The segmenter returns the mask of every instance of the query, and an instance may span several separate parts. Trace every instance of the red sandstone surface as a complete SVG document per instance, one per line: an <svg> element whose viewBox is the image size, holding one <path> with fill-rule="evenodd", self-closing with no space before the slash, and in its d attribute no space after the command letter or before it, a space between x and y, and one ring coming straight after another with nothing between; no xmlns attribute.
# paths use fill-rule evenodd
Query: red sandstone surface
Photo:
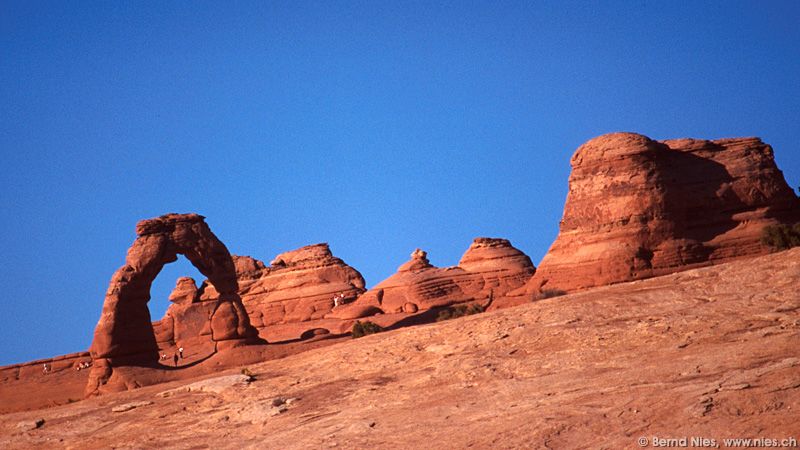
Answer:
<svg viewBox="0 0 800 450"><path fill-rule="evenodd" d="M198 214L171 214L140 222L124 265L112 277L90 351L0 368L0 414L51 406L82 411L80 417L94 417L104 424L97 435L67 430L61 439L70 446L72 437L99 448L118 441L104 429L139 433L137 423L117 427L118 412L172 408L153 398L149 385L167 383L180 389L168 396L184 408L224 422L193 421L223 437L200 433L202 446L265 447L262 441L238 437L225 441L227 425L289 439L277 449L336 445L394 447L421 446L425 441L421 431L451 442L443 432L470 428L470 421L484 421L493 431L485 436L460 436L452 441L464 446L523 447L523 439L579 447L580 438L593 442L585 431L606 429L597 423L626 435L615 442L622 447L639 430L690 430L680 420L697 419L706 426L693 429L725 435L724 420L755 430L758 423L780 433L797 417L788 404L774 401L776 391L795 399L798 370L787 341L797 338L798 250L760 259L750 259L768 251L758 240L765 225L800 222L800 202L776 167L771 148L756 138L656 141L634 133L609 133L581 145L573 157L570 188L558 237L537 270L527 256L503 238L475 238L456 267L434 268L420 249L395 274L368 290L360 272L335 256L327 244L316 244L279 254L269 265L249 256L233 256ZM432 322L446 308L473 304L489 311L523 304L520 308L457 321L473 329L446 324L371 337L363 342L379 342L386 354L348 339L355 322L368 320L390 330ZM169 298L172 303L162 320L151 323L148 305L150 284L164 266L182 254L208 279L179 278ZM255 380L189 385L188 391L214 394L211 397L184 397L180 385L249 364L262 370ZM701 406L667 412L669 399L656 386L673 386L677 401L685 401L714 377L754 379L729 389L727 381L703 393ZM267 406L258 399L269 390L295 393L304 412L290 430L274 430L290 406ZM635 392L661 398L637 429L607 415L615 408L637 403ZM381 410L380 417L392 429L405 430L401 441L388 441L386 435L359 428L358 400ZM132 437L126 445L135 447L182 446L187 435L165 420L164 431L184 438ZM40 425L19 428L4 442L11 445L54 443ZM547 296L674 273L749 258L719 267L530 303ZM480 337L502 329L509 320L536 338L512 338L510 332L489 341L499 349L512 345L507 356ZM755 341L737 350L737 336L760 336L771 349L756 349ZM104 419L104 407L117 399L138 400ZM519 418L502 403L516 398L536 398L519 411ZM454 343L435 361L418 357L441 343ZM658 353L696 363L695 371L675 373L677 363ZM420 402L430 411L416 432L415 403ZM549 380L560 392L536 381L507 388L521 377ZM86 395L134 390L67 406ZM373 369L352 366L347 355L365 355L358 363L378 365ZM525 419L537 423L544 431L518 431ZM350 424L342 429L329 417L325 401L339 408L329 415ZM647 374L634 367L637 352L642 352ZM479 412L466 395L475 395L488 409ZM321 435L302 425L314 422L325 430ZM720 411L715 398L728 408L706 420L709 411ZM583 394L573 397L563 378ZM391 373L408 362L409 374ZM402 341L415 341L414 353ZM297 378L285 387L283 377Z"/></svg>
<svg viewBox="0 0 800 450"><path fill-rule="evenodd" d="M182 323L171 320L171 316L154 327L146 304L150 299L150 285L166 263L174 262L181 253L202 273L207 276L219 294L214 300L198 305L192 301L175 307L192 309L184 316L192 316L193 321L203 326L189 337L199 348L206 340L213 351L258 342L257 332L250 324L239 296L237 278L232 258L224 244L212 233L201 215L193 214L169 214L158 218L141 221L136 226L137 237L127 254L126 263L113 276L104 301L101 317L97 325L90 350L92 361L91 373L86 389L87 394L134 388L142 385L135 379L114 373L114 368L135 364L155 367L162 365L156 332L162 341L180 335ZM185 282L181 286L184 290L190 287ZM176 301L181 298L176 292Z"/></svg>
<svg viewBox="0 0 800 450"><path fill-rule="evenodd" d="M488 307L496 299L500 299L507 293L524 285L536 270L527 255L512 246L508 240L493 238L476 238L462 257L457 267L437 268L429 263L426 252L418 249L413 252L410 260L399 267L398 272L375 286L358 299L353 305L343 308L348 312L358 308L370 307L385 314L415 313L460 303L476 302Z"/></svg>
<svg viewBox="0 0 800 450"><path fill-rule="evenodd" d="M559 290L570 291L666 274L695 267L766 253L768 249L759 242L762 229L768 224L800 222L800 202L775 164L772 148L757 138L736 138L711 141L691 139L656 141L635 133L612 133L595 138L580 146L571 159L572 171L569 181L569 191L558 237L539 265L536 275L529 282L527 292L535 294L543 290Z"/></svg>
<svg viewBox="0 0 800 450"><path fill-rule="evenodd" d="M320 448L638 448L638 438L704 437L722 443L722 438L798 438L800 418L800 296L800 248L786 252L586 291L439 323L395 330L259 363L242 363L255 377L250 381L238 368L196 378L105 395L41 410L3 414L0 423L0 447L5 448L254 448L297 449Z"/></svg>

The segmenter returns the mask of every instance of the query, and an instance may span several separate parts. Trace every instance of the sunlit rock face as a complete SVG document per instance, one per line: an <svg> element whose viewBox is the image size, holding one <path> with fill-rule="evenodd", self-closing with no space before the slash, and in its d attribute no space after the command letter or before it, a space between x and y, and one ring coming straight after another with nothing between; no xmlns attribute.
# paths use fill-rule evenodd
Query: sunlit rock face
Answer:
<svg viewBox="0 0 800 450"><path fill-rule="evenodd" d="M613 133L590 140L577 149L571 160L572 170L569 180L569 190L559 234L525 289L531 296L549 290L568 291L661 275L690 268L768 252L760 242L761 231L766 225L800 221L800 209L798 199L775 164L772 148L757 138L736 138L711 141L691 139L656 141L642 135L631 133Z"/></svg>
<svg viewBox="0 0 800 450"><path fill-rule="evenodd" d="M140 221L136 227L137 238L127 252L126 262L112 277L104 302L101 316L96 327L90 353L94 362L87 388L87 394L97 393L111 379L114 367L129 364L156 364L159 359L159 340L174 340L176 331L181 328L173 316L169 316L153 327L148 307L151 284L165 264L175 261L179 254L184 255L214 286L217 294L213 301L207 302L198 320L202 327L191 334L205 334L218 350L258 341L257 332L251 325L238 293L237 277L233 260L224 244L213 234L201 215L194 214L168 214L157 218ZM187 280L182 280L171 297L177 306L191 308L197 298ZM131 380L116 380L117 387L136 383Z"/></svg>
<svg viewBox="0 0 800 450"><path fill-rule="evenodd" d="M508 240L495 238L476 238L461 259L457 266L442 268L435 267L429 263L426 252L417 248L411 255L411 259L400 266L395 274L378 284L358 299L353 308L371 306L378 308L386 314L401 313L412 313L459 303L477 302L489 308L496 302L501 302L505 294L523 286L535 272L535 268L528 256L512 246Z"/></svg>
<svg viewBox="0 0 800 450"><path fill-rule="evenodd" d="M334 308L334 297L339 297L342 303L351 302L365 290L365 282L361 274L338 257L334 257L327 243L321 243L304 247L283 253L275 257L269 266L255 259L248 257L235 257L235 261L240 288L239 292L255 326L261 328L271 325L310 321L322 318Z"/></svg>

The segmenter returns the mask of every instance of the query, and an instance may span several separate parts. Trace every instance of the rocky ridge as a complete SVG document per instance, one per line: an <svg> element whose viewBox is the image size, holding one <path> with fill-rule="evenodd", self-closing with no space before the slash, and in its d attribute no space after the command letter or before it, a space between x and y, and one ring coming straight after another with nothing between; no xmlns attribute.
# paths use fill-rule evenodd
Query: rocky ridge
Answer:
<svg viewBox="0 0 800 450"><path fill-rule="evenodd" d="M723 438L797 439L800 361L796 351L800 330L800 300L795 292L800 279L800 248L784 252L630 283L623 283L431 325L400 329L247 366L252 376L241 376L239 368L193 379L117 393L36 411L0 415L0 447L10 449L54 446L87 450L112 446L131 448L381 448L640 448L640 439L700 437L725 447Z"/></svg>
<svg viewBox="0 0 800 450"><path fill-rule="evenodd" d="M770 146L753 137L711 141L688 139L656 141L635 133L615 133L591 139L573 154L570 187L559 235L537 270L526 255L502 238L476 238L455 267L437 268L420 248L390 277L366 291L362 274L333 255L327 243L311 245L277 255L269 264L248 256L233 256L210 230L201 215L171 214L137 223L137 236L124 264L112 279L91 349L92 367L86 393L134 388L158 380L174 379L164 371L171 367L169 357L183 347L194 349L192 364L199 364L219 353L246 344L288 344L293 349L346 335L357 320L369 320L389 329L435 320L437 312L452 305L471 304L490 310L527 303L543 296L661 275L768 252L758 239L765 225L800 221L799 201L776 166ZM182 253L208 278L198 285L192 278L179 278L170 297L171 305L163 319L151 324L147 305L150 283L165 264L175 260ZM34 376L38 363L70 367L85 364L85 356L78 354L0 369L6 379ZM157 376L142 376L140 371L118 370L113 378L114 368L132 364L156 369ZM250 355L285 354L289 350L252 350Z"/></svg>

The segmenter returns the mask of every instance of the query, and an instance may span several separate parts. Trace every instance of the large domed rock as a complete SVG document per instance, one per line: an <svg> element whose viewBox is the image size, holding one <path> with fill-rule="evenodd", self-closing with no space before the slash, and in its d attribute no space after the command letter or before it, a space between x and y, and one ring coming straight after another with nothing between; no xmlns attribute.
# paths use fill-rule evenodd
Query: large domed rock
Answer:
<svg viewBox="0 0 800 450"><path fill-rule="evenodd" d="M788 186L774 161L772 148L757 138L740 138L711 141L690 139L656 141L635 133L613 133L590 140L578 148L571 160L572 170L569 181L569 191L558 236L527 286L529 295L549 290L574 290L650 277L767 252L760 242L760 231L767 225L800 220L798 198Z"/></svg>
<svg viewBox="0 0 800 450"><path fill-rule="evenodd" d="M275 257L268 267L260 261L246 256L234 257L239 284L239 293L254 324L268 341L281 340L280 335L299 336L304 329L302 324L295 327L290 325L320 320L334 308L334 298L338 297L342 303L351 302L365 291L365 281L359 272L332 254L328 244L321 243L286 252ZM280 330L275 333L271 330Z"/></svg>

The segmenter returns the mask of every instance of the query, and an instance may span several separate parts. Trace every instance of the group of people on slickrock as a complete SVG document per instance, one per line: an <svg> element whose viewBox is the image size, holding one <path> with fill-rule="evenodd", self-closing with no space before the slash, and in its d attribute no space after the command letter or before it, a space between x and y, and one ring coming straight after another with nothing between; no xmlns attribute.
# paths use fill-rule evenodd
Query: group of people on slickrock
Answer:
<svg viewBox="0 0 800 450"><path fill-rule="evenodd" d="M252 257L231 255L225 245L213 234L202 216L195 214L170 214L139 222L124 265L112 277L90 350L92 362L86 395L101 393L118 366L157 366L168 357L164 349L178 349L171 358L176 368L186 346L219 352L242 346L296 341L321 334L345 335L357 321L368 319L384 329L414 323L413 318L423 319L428 312L458 304L472 304L488 310L527 303L550 292L567 292L650 277L769 252L759 239L765 226L800 222L800 201L775 164L771 147L757 138L737 138L712 141L687 139L656 141L635 133L612 133L588 141L573 154L568 196L558 236L538 267L506 239L476 237L455 267L438 268L429 263L426 252L417 248L395 274L368 290L361 274L332 253L327 243L311 245L277 255L269 265ZM148 307L150 284L165 264L175 261L182 254L207 278L199 284L187 277L178 279L165 316L152 324Z"/></svg>
<svg viewBox="0 0 800 450"><path fill-rule="evenodd" d="M172 358L174 367L178 367L178 362L184 358L183 353L183 347L180 347L176 353L174 353ZM165 353L161 353L159 360L162 361L167 361L171 358Z"/></svg>

